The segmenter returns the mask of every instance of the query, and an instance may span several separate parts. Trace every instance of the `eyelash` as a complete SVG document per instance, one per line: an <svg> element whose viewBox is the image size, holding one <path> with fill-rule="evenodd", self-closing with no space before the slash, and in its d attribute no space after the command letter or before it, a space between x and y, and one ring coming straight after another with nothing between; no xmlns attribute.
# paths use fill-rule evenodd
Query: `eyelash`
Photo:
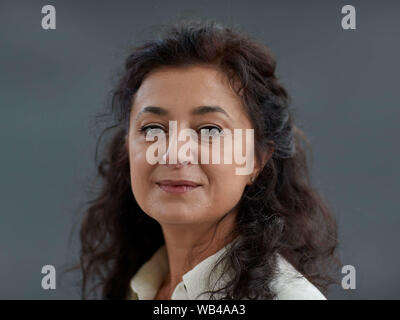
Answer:
<svg viewBox="0 0 400 320"><path fill-rule="evenodd" d="M149 129L154 129L152 128L161 129L163 130L163 127L162 127L158 125L143 125L139 130L140 133L145 134L146 134L148 128ZM219 133L220 133L224 130L222 128L216 125L208 125L206 126L200 127L199 130L204 129L210 128L209 129L210 132L213 129L217 128Z"/></svg>
<svg viewBox="0 0 400 320"><path fill-rule="evenodd" d="M162 127L155 125L144 125L146 126L142 126L139 130L140 133L146 134L146 130L150 128L156 128L163 129Z"/></svg>

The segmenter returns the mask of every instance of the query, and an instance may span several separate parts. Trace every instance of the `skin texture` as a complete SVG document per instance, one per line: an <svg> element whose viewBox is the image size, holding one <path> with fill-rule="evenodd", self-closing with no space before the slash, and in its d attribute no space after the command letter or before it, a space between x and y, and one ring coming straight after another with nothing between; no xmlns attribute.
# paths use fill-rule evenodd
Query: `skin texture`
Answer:
<svg viewBox="0 0 400 320"><path fill-rule="evenodd" d="M231 130L252 128L252 125L241 103L240 99L231 88L224 74L214 67L205 65L197 65L186 67L162 67L150 73L145 79L134 97L130 117L130 127L126 142L129 155L132 192L137 202L143 211L160 223L167 248L169 264L169 273L155 299L169 299L178 283L182 281L182 275L231 241L228 235L233 227L236 214L235 206L240 199L246 185L251 183L251 176L257 174L259 168L256 160L253 173L246 175L236 175L237 164L203 164L198 158L198 164L186 163L178 156L178 164L149 164L146 158L146 150L153 142L145 140L146 132L139 132L143 126L152 124L165 132L168 136L169 120L176 120L178 132L185 128L193 128L200 136L200 128L205 127L211 129L215 126ZM170 194L161 189L156 182L165 179L182 179L194 181L202 185L191 191L181 194ZM230 117L220 112L208 112L200 115L191 113L197 106L220 106ZM166 110L168 114L140 113L147 106L157 106ZM211 148L210 144L199 142L199 148ZM219 225L213 238L217 221L225 216ZM163 156L169 160L169 148ZM177 146L178 150L185 142L179 141ZM200 155L190 154L191 160ZM222 160L224 150L220 148L221 156Z"/></svg>

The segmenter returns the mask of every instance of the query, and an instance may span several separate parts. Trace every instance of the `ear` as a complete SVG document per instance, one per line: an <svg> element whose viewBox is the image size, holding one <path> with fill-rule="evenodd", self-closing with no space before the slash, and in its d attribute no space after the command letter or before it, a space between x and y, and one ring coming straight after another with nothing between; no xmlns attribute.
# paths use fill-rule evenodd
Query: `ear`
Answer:
<svg viewBox="0 0 400 320"><path fill-rule="evenodd" d="M254 170L251 176L257 177L264 167L272 157L274 150L275 150L274 143L273 141L270 141L269 148L267 151L263 151L260 156L260 158L259 160L257 156L255 159L254 168Z"/></svg>

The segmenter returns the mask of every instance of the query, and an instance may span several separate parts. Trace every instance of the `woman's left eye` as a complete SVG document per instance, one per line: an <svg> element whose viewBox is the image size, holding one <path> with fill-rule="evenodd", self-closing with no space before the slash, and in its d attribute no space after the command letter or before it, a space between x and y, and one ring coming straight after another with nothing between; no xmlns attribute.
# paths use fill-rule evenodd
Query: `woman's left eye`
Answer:
<svg viewBox="0 0 400 320"><path fill-rule="evenodd" d="M217 136L223 134L223 129L218 126L212 125L207 125L209 126L204 126L200 128L200 132L201 136L203 134L207 136Z"/></svg>

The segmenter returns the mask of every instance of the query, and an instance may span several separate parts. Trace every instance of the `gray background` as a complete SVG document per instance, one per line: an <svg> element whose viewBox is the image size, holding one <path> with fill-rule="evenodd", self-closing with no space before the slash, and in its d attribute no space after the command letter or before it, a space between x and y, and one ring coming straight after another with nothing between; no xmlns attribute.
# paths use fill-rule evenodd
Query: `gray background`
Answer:
<svg viewBox="0 0 400 320"><path fill-rule="evenodd" d="M398 146L399 102L400 2L394 1L158 1L0 1L0 143L1 147L0 186L0 299L78 299L79 295L69 279L57 282L57 289L45 291L41 287L41 266L52 263L59 271L67 263L75 262L78 250L77 233L70 235L73 224L79 222L80 210L94 173L94 145L98 132L93 125L93 117L105 107L109 92L131 44L151 34L152 26L187 17L213 18L222 23L239 26L271 47L278 61L278 74L291 95L299 126L305 130L313 145L313 180L335 212L339 224L340 256L344 264L355 265L357 272L357 287L354 291L334 287L327 298L350 299L400 299L399 214L399 153ZM56 7L57 28L51 32L41 29L41 7L50 3ZM355 5L357 12L357 29L345 31L341 27L341 7L346 4Z"/></svg>

